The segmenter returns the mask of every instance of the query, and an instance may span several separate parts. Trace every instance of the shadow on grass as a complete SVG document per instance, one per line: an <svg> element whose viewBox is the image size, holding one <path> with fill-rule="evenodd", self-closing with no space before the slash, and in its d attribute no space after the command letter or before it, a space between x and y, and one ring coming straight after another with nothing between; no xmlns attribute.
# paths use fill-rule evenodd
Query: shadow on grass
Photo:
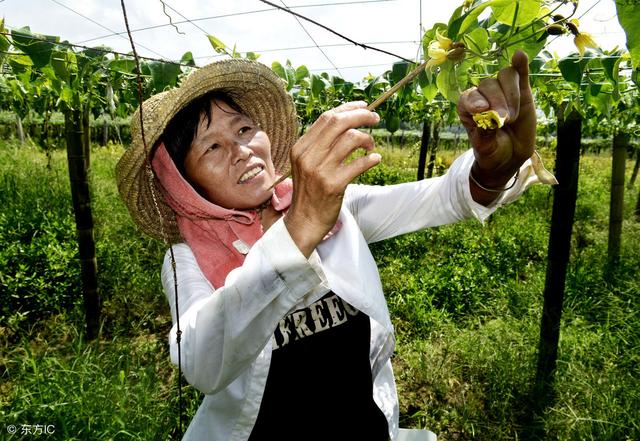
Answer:
<svg viewBox="0 0 640 441"><path fill-rule="evenodd" d="M555 387L554 379L544 381L537 380L528 395L522 398L520 402L521 408L517 413L517 423L520 428L519 432L519 437L524 441L537 441L551 439L551 434L547 433L547 429L545 423L545 417L549 410L554 407L557 401L558 397Z"/></svg>

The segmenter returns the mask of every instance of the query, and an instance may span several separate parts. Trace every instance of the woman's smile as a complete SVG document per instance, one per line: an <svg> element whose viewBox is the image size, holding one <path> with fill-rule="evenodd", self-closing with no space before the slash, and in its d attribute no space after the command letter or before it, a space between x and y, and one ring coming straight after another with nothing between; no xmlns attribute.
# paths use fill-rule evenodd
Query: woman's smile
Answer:
<svg viewBox="0 0 640 441"><path fill-rule="evenodd" d="M240 184L244 184L254 180L257 176L261 174L264 169L265 168L261 165L257 165L253 167L252 167L246 172L243 174L238 182Z"/></svg>

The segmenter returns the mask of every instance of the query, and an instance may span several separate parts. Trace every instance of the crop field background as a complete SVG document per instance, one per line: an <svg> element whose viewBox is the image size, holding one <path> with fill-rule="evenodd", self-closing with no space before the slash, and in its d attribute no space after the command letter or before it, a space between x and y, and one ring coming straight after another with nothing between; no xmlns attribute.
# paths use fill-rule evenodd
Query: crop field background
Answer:
<svg viewBox="0 0 640 441"><path fill-rule="evenodd" d="M634 220L633 211L639 184L626 192L620 265L613 271L606 272L607 238L611 160L608 154L585 154L581 157L579 191L562 323L555 396L541 418L530 418L530 390L535 373L552 197L550 186L533 186L520 200L497 211L484 226L476 221L430 229L373 245L397 335L397 347L393 362L399 389L402 427L429 428L443 441L472 439L489 440L535 439L542 429L550 440L640 440L640 302L640 223ZM113 169L124 148L111 144L93 149L90 179L94 206L99 282L103 303L100 338L89 342L83 340L84 319L74 223L64 151L53 151L50 163L42 150L9 141L0 141L0 391L0 417L5 424L55 424L55 433L46 439L75 440L164 440L178 429L177 368L170 364L167 339L171 321L158 276L165 246L138 233L117 195ZM362 182L391 184L415 179L418 147L392 148L379 145L384 163L361 178ZM201 394L189 387L183 389L187 423L200 403ZM459 152L441 151L437 173L442 173Z"/></svg>

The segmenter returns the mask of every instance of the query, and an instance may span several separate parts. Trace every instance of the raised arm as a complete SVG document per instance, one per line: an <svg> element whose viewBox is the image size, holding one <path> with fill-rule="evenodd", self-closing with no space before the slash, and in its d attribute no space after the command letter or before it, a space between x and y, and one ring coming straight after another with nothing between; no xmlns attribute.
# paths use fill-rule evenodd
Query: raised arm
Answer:
<svg viewBox="0 0 640 441"><path fill-rule="evenodd" d="M248 253L243 265L229 273L224 286L214 289L201 272L189 247L183 244L175 246L178 286L180 325L182 333L181 344L181 359L183 372L189 383L204 393L211 394L224 388L240 375L258 356L271 337L280 319L304 296L322 283L322 274L314 253L309 260L300 253L281 220L273 225ZM171 309L174 325L170 333L170 347L172 361L177 364L176 313L173 272L167 255L162 269L162 283Z"/></svg>

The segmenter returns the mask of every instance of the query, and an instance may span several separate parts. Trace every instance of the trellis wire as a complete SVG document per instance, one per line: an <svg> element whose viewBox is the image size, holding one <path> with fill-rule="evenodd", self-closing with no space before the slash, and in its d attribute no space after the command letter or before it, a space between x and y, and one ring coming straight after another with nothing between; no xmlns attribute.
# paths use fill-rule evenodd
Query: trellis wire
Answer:
<svg viewBox="0 0 640 441"><path fill-rule="evenodd" d="M225 14L215 16L201 17L190 19L182 15L174 8L169 5L166 6L171 9L183 17L184 21L178 21L174 22L174 25L189 23L199 28L200 27L193 22L200 21L213 20L223 18L254 14L273 11L277 9L273 8L269 8ZM329 6L337 6L370 3L379 3L384 2L395 1L397 0L356 0L358 1L353 1L330 3L323 3L304 5L299 5L291 6L291 9L296 9ZM156 29L170 26L170 24L164 23L130 30L133 33L148 30ZM92 38L80 41L80 43L85 43L113 36L125 34L127 32L113 32L113 33Z"/></svg>
<svg viewBox="0 0 640 441"><path fill-rule="evenodd" d="M305 27L297 16L294 16L297 22L306 34L309 37L316 47L333 67L334 70L338 72L338 73L342 78L342 74L333 62L315 40ZM279 0L286 9L290 9L284 2L283 0Z"/></svg>
<svg viewBox="0 0 640 441"><path fill-rule="evenodd" d="M50 0L53 2L67 9L85 19L93 23L110 32L114 32L113 30L105 26L97 21L90 18L86 16L72 8L64 4L57 0ZM163 58L165 57L157 52L142 45L138 45L141 47ZM127 38L121 35L119 35L125 39Z"/></svg>
<svg viewBox="0 0 640 441"><path fill-rule="evenodd" d="M300 14L296 12L273 3L267 0L258 0L271 6L286 12L318 26L341 38L346 40L357 46L361 47L365 49L369 49L389 55L400 59L407 62L411 62L413 61L406 58L393 53L357 42L318 22Z"/></svg>
<svg viewBox="0 0 640 441"><path fill-rule="evenodd" d="M176 342L178 346L178 380L179 403L179 436L181 436L183 431L183 410L182 387L181 352L181 339L180 318L178 303L178 289L177 272L174 251L171 243L168 239L164 225L163 218L159 208L155 192L154 177L150 162L149 151L146 141L144 129L142 80L139 60L137 54L135 44L131 35L124 0L121 0L121 4L125 23L131 45L137 68L137 78L140 127L145 157L145 171L149 180L151 193L155 208L159 218L161 233L165 242L169 245L171 264L173 273L174 283L175 312L177 329L176 336Z"/></svg>

